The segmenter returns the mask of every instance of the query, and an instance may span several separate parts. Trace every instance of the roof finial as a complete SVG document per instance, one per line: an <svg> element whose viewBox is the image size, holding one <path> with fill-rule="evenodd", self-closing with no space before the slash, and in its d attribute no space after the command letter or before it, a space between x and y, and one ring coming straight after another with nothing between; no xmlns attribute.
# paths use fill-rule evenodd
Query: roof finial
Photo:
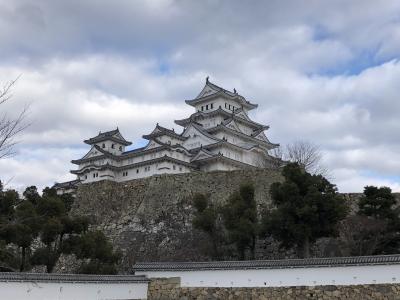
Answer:
<svg viewBox="0 0 400 300"><path fill-rule="evenodd" d="M209 76L207 76L206 79L206 83L209 83Z"/></svg>

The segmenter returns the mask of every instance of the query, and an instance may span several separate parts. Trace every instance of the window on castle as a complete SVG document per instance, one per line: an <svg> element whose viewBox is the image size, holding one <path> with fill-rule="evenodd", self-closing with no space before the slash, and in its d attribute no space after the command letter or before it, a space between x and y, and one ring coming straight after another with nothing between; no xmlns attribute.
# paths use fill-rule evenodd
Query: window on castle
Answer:
<svg viewBox="0 0 400 300"><path fill-rule="evenodd" d="M105 148L105 144L103 142L102 147L103 148Z"/></svg>
<svg viewBox="0 0 400 300"><path fill-rule="evenodd" d="M137 168L136 173L139 173L139 169L138 170Z"/></svg>
<svg viewBox="0 0 400 300"><path fill-rule="evenodd" d="M176 170L176 166L174 164L173 166L173 170Z"/></svg>
<svg viewBox="0 0 400 300"><path fill-rule="evenodd" d="M209 105L207 103L206 108L207 111L209 106Z"/></svg>
<svg viewBox="0 0 400 300"><path fill-rule="evenodd" d="M114 149L114 144L113 145L112 143L111 148Z"/></svg>
<svg viewBox="0 0 400 300"><path fill-rule="evenodd" d="M204 111L204 106L201 106L201 111Z"/></svg>
<svg viewBox="0 0 400 300"><path fill-rule="evenodd" d="M225 103L225 108L227 108L227 103Z"/></svg>
<svg viewBox="0 0 400 300"><path fill-rule="evenodd" d="M213 104L212 102L210 106L211 108L212 110L213 108Z"/></svg>
<svg viewBox="0 0 400 300"><path fill-rule="evenodd" d="M97 177L96 176L95 172L94 174L93 172L93 178Z"/></svg>
<svg viewBox="0 0 400 300"><path fill-rule="evenodd" d="M122 146L119 146L119 151L122 151Z"/></svg>
<svg viewBox="0 0 400 300"><path fill-rule="evenodd" d="M179 171L182 171L182 167L179 167Z"/></svg>

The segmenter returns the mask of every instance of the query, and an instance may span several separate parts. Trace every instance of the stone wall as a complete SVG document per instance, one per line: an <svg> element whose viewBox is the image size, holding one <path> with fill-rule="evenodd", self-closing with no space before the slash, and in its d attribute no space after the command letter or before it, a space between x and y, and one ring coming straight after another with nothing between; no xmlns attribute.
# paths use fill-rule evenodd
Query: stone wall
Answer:
<svg viewBox="0 0 400 300"><path fill-rule="evenodd" d="M105 181L81 185L78 190L72 213L77 214L89 215L96 227L104 231L111 239L116 247L124 253L123 271L128 271L135 261L175 261L204 260L208 259L204 254L209 247L207 237L201 232L194 230L191 225L192 221L192 198L195 193L204 193L210 196L211 201L222 202L243 183L250 182L255 185L255 198L261 208L267 208L270 203L269 190L271 183L282 180L279 172L272 170L241 170L228 172L193 173L172 175L162 175L120 183Z"/></svg>
<svg viewBox="0 0 400 300"><path fill-rule="evenodd" d="M94 226L104 231L116 247L122 251L123 259L120 272L129 272L132 265L137 261L197 261L208 260L207 249L211 249L209 240L205 234L192 228L192 219L193 215L192 198L195 193L209 194L211 201L220 203L226 201L227 197L243 183L250 182L255 185L255 197L261 211L271 206L271 200L269 194L270 185L274 182L282 180L280 172L272 170L241 170L228 172L213 172L207 173L199 172L171 175L161 175L119 183L108 181L104 181L81 185L77 192L77 197L72 211L74 214L87 215L92 219ZM266 239L257 243L256 259L279 259L295 257L293 252L284 252L278 249L276 242ZM339 256L348 255L337 242L327 239L321 239L313 249L314 256ZM361 194L346 194L345 199L354 206ZM233 255L220 258L227 260L236 259ZM71 270L64 267L63 271L67 272Z"/></svg>
<svg viewBox="0 0 400 300"><path fill-rule="evenodd" d="M260 300L275 299L290 300L313 299L350 299L355 300L378 299L400 299L400 284L353 285L345 286L338 286L334 285L324 286L307 286L287 287L273 287L265 288L261 287L255 288L194 288L180 287L180 278L159 278L155 279L151 279L148 290L148 300L185 299L185 300L198 299L205 299L209 300L214 299L227 299L248 300L255 299Z"/></svg>

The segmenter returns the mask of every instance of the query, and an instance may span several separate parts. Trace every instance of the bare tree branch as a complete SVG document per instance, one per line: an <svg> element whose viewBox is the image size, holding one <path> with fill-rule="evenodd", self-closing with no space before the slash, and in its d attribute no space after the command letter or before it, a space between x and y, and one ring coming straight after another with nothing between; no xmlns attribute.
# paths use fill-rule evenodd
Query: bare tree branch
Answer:
<svg viewBox="0 0 400 300"><path fill-rule="evenodd" d="M2 104L7 101L12 97L12 94L10 93L11 89L15 84L17 81L21 76L20 74L16 79L10 81L3 85L3 86L0 90L0 104Z"/></svg>
<svg viewBox="0 0 400 300"><path fill-rule="evenodd" d="M321 150L319 146L310 142L302 140L299 140L287 145L283 149L282 147L276 148L270 153L273 157L277 158L277 161L281 161L282 163L285 161L295 162L303 166L306 170L308 172L312 174L321 175L327 178L332 178L327 168L322 164L323 155Z"/></svg>
<svg viewBox="0 0 400 300"><path fill-rule="evenodd" d="M26 129L30 124L26 123L26 119L29 106L25 106L21 112L15 117L11 119L4 111L0 117L0 159L11 156L15 154L14 147L17 143L16 136ZM10 100L12 96L11 89L15 84L20 77L19 75L16 79L6 83L0 91L0 105Z"/></svg>

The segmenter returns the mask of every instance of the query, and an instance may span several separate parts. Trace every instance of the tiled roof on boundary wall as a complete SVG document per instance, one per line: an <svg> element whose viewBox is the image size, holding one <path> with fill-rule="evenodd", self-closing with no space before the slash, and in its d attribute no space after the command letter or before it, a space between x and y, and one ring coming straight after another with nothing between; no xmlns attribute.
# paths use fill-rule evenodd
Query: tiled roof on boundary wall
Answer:
<svg viewBox="0 0 400 300"><path fill-rule="evenodd" d="M400 255L381 255L379 256L368 256L346 257L319 258L297 259L273 260L234 261L192 262L142 262L136 263L133 267L133 271L182 271L205 270L235 270L258 269L271 269L294 268L327 267L351 266L374 265L400 264Z"/></svg>
<svg viewBox="0 0 400 300"><path fill-rule="evenodd" d="M22 282L26 281L31 282L52 282L93 283L147 283L149 280L145 276L129 275L97 275L75 274L35 273L6 272L0 272L0 282L10 281L17 282Z"/></svg>

